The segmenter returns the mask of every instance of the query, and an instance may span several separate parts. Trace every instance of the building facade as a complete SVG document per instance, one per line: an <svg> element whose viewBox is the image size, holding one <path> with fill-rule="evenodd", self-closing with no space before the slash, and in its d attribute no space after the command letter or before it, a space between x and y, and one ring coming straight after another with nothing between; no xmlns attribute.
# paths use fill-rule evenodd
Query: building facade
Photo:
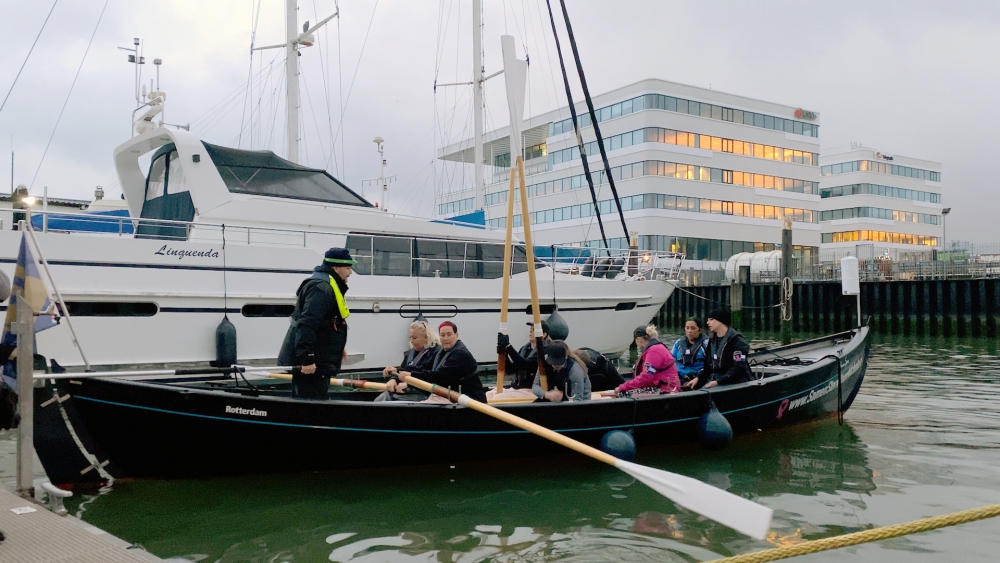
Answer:
<svg viewBox="0 0 1000 563"><path fill-rule="evenodd" d="M824 258L859 252L864 248L876 255L890 255L894 258L922 260L932 259L933 250L942 246L944 224L942 199L941 164L884 152L859 145L824 150L820 158L821 171L820 194L822 199L819 214Z"/></svg>
<svg viewBox="0 0 1000 563"><path fill-rule="evenodd" d="M688 260L724 261L736 253L772 250L780 244L783 215L793 220L793 242L796 254L808 260L817 255L820 244L820 115L798 108L656 79L649 79L596 96L594 104L628 232L623 227L609 187L586 104L578 104L584 142L609 246L624 247L630 234L637 235L640 249L686 252ZM528 119L523 127L528 195L535 245L564 244L597 247L603 246L568 107ZM488 165L484 211L487 224L500 229L505 226L510 157L507 127L487 133L484 154ZM472 189L438 193L437 210L441 218L459 217L475 208ZM445 161L472 163L471 139L441 149L438 157ZM515 226L520 233L520 216L516 216Z"/></svg>

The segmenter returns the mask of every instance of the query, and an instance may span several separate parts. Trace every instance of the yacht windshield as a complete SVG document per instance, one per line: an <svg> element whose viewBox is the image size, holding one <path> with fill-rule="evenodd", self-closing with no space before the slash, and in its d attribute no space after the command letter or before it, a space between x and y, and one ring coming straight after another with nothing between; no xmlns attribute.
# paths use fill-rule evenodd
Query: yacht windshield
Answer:
<svg viewBox="0 0 1000 563"><path fill-rule="evenodd" d="M203 143L230 192L257 195L324 202L367 207L373 206L323 170L304 167L278 157L271 151L247 151Z"/></svg>

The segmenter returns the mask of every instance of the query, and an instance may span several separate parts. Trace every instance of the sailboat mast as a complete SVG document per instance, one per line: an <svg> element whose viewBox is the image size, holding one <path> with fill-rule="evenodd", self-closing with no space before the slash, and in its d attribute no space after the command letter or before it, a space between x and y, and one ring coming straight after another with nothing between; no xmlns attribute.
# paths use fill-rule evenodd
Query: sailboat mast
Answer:
<svg viewBox="0 0 1000 563"><path fill-rule="evenodd" d="M474 138L474 145L475 201L475 209L484 209L485 197L484 177L483 130L483 76L484 72L482 57L482 0L473 0L473 61L474 69L472 83L474 91L473 100Z"/></svg>
<svg viewBox="0 0 1000 563"><path fill-rule="evenodd" d="M300 103L298 45L297 0L286 0L286 109L287 139L288 144L287 159L294 163L299 163L299 113Z"/></svg>

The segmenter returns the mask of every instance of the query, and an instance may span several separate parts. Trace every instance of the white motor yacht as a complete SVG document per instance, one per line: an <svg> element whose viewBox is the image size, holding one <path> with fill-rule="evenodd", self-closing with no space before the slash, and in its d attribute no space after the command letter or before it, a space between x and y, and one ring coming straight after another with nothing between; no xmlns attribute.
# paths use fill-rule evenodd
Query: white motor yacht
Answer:
<svg viewBox="0 0 1000 563"><path fill-rule="evenodd" d="M407 344L409 323L420 313L434 324L448 318L457 324L463 341L483 364L495 361L503 258L503 232L387 213L376 208L326 172L293 164L268 151L235 150L204 143L189 132L158 127L137 136L116 148L113 158L131 217L104 217L102 231L36 231L34 235L70 314L82 348L92 366L203 362L215 359L215 330L225 314L236 325L240 362L273 362L287 328L297 288L330 247L347 247L358 261L347 298L351 311L348 350L352 368L375 368L396 363ZM670 295L680 256L645 253L590 269L568 264L536 263L542 313L548 314L554 302L570 327L569 345L618 354L630 345L632 328L650 320ZM530 298L523 247L515 249L509 320L515 343L522 337L519 327L529 320ZM66 366L83 364L66 325L38 333L38 352ZM0 231L0 265L12 279L22 232ZM140 156L154 152L147 172L140 167Z"/></svg>

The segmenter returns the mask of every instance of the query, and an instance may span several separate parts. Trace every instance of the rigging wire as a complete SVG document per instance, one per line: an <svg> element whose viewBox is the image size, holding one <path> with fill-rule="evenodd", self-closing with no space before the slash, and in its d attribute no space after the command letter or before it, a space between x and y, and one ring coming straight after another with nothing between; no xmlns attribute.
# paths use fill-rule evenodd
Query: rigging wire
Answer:
<svg viewBox="0 0 1000 563"><path fill-rule="evenodd" d="M329 72L328 71L329 62L328 43L328 26L324 26L323 30L324 36L322 44L322 48L318 50L320 59L321 75L323 79L326 115L327 119L328 131L330 138L330 153L326 156L324 169L328 169L332 160L333 160L336 172L339 176L339 165L334 157L335 151L336 141L333 136L332 118L330 111ZM319 21L318 13L315 0L313 0L314 18ZM324 49L326 50L324 57Z"/></svg>
<svg viewBox="0 0 1000 563"><path fill-rule="evenodd" d="M363 56L374 18L377 12L377 7L380 0L376 0L359 56L357 64L349 87L347 96L341 108L341 118L338 126L337 133L339 135L343 127L344 119L344 112L350 99ZM338 26L339 24L339 16L338 18ZM346 169L344 173L346 176Z"/></svg>
<svg viewBox="0 0 1000 563"><path fill-rule="evenodd" d="M28 52L5 97L2 103L0 103L0 111L1 113L6 104L9 97L34 49L50 17L53 12L58 0L55 0L46 17Z"/></svg>
<svg viewBox="0 0 1000 563"><path fill-rule="evenodd" d="M240 134L238 138L237 147L241 148L243 125L246 112L247 103L247 99L251 98L253 67L254 47L260 8L263 0L258 0L256 14L252 16L252 28L250 48L250 58L248 72L248 77L246 89L244 97L244 105L241 114L241 121ZM252 1L251 13L254 13ZM252 106L251 108L251 125L252 123ZM251 149L252 147L252 132L251 134Z"/></svg>
<svg viewBox="0 0 1000 563"><path fill-rule="evenodd" d="M561 47L553 14L551 8L550 0L546 0L552 29L564 83L565 90L573 124L582 164L591 194L595 213L601 232L601 236L605 249L609 249L608 241L600 213L600 207L585 148L580 131L581 129L573 100L572 94L562 54Z"/></svg>
<svg viewBox="0 0 1000 563"><path fill-rule="evenodd" d="M341 37L340 22L342 18L338 15L337 20L337 38L338 60L338 82L340 118L342 124L344 117L344 107L342 71L342 58ZM343 170L346 175L345 146L343 141L345 133L341 130L340 136L341 158L341 166L339 170ZM340 14L339 2L335 0L335 6L337 13ZM335 143L337 138L335 134Z"/></svg>
<svg viewBox="0 0 1000 563"><path fill-rule="evenodd" d="M620 200L617 192L599 125L593 103L586 80L585 75L566 6L565 0L559 0L561 6L567 32L587 106L591 119L599 149L603 160L605 175L611 189L613 198L616 205L626 241L629 242L629 235Z"/></svg>
<svg viewBox="0 0 1000 563"><path fill-rule="evenodd" d="M100 14L89 42L77 70L68 93L42 155L38 166L29 186L29 193L33 186L58 127L78 78L97 32L108 4L109 0L105 0L105 3Z"/></svg>
<svg viewBox="0 0 1000 563"><path fill-rule="evenodd" d="M311 95L308 87L308 83L304 75L305 73L303 68L300 73L306 94L307 100L312 118L313 124L317 134L317 139L319 143L321 151L325 156L326 151L319 128L318 122L311 99ZM303 133L303 139L305 136Z"/></svg>

